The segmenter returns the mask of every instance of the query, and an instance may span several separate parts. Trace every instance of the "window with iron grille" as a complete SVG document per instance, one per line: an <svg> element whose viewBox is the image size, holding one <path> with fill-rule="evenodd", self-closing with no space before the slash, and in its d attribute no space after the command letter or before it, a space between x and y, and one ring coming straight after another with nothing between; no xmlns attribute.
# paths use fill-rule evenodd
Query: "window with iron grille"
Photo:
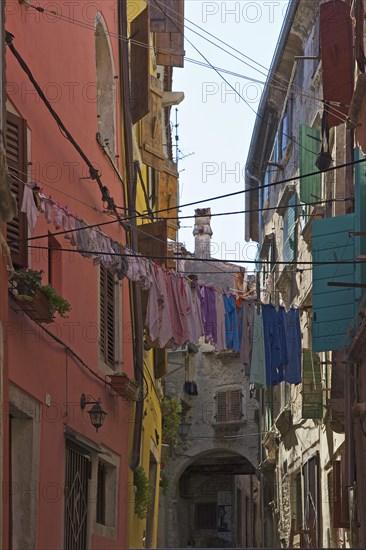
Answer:
<svg viewBox="0 0 366 550"><path fill-rule="evenodd" d="M7 225L7 239L11 252L12 261L15 266L23 266L27 264L27 248L25 239L27 238L27 222L26 215L21 212L24 185L27 180L27 125L25 120L13 114L8 112L6 122L7 126L6 131L6 159L9 172L12 179L11 191L16 198L18 213Z"/></svg>
<svg viewBox="0 0 366 550"><path fill-rule="evenodd" d="M217 529L217 507L216 503L198 503L195 507L195 525L196 529L204 530Z"/></svg>
<svg viewBox="0 0 366 550"><path fill-rule="evenodd" d="M216 422L230 422L241 421L243 418L242 395L242 389L228 389L230 390L221 391L217 392L216 397Z"/></svg>
<svg viewBox="0 0 366 550"><path fill-rule="evenodd" d="M116 367L116 333L115 326L116 304L116 288L114 275L107 269L100 265L100 352L103 360L110 368L115 369Z"/></svg>

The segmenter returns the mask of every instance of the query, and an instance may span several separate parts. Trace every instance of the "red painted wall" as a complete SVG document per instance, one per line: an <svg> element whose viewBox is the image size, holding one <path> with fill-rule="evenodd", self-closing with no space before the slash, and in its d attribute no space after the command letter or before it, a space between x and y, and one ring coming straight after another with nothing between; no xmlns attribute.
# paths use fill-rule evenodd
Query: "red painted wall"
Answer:
<svg viewBox="0 0 366 550"><path fill-rule="evenodd" d="M42 407L39 473L40 493L38 508L37 550L58 549L62 547L63 533L64 499L62 495L65 471L65 425L96 443L103 444L120 457L117 539L113 540L92 535L92 549L127 548L127 503L126 492L128 461L128 441L130 424L127 420L126 403L78 362L24 314L18 311L14 301L9 299L9 316L7 350L9 381L40 402ZM116 76L117 141L122 133L119 124L120 112L118 107L119 83L117 2L110 0L48 3L43 4L76 23L41 14L13 0L6 2L6 29L14 35L14 45L27 64L63 122L100 173L117 205L124 205L124 190L96 139L97 125L97 108L95 96L96 69L94 23L98 9L102 13L109 31ZM100 192L96 182L88 178L88 169L69 141L61 134L55 122L10 51L6 52L8 99L28 124L30 141L30 180L36 180L44 193L69 209L90 224L108 221L112 218L104 212ZM63 252L61 256L62 272L59 291L73 306L68 319L59 319L46 327L73 349L93 371L104 377L98 366L98 268L77 253ZM124 371L133 378L133 368L128 281L123 280L122 344ZM78 405L83 392L102 399L103 408L108 414L103 428L97 433ZM30 249L30 267L45 270L43 282L47 283L48 263L46 251ZM125 242L124 230L117 223L101 228L114 239ZM55 230L40 214L33 237ZM31 245L47 246L47 239L36 239ZM62 247L69 248L69 242L59 235L57 239ZM51 396L51 407L45 405L46 393ZM120 151L119 168L123 172L123 155ZM3 548L9 547L4 538ZM61 488L59 496L55 487ZM1 311L5 318L8 312Z"/></svg>

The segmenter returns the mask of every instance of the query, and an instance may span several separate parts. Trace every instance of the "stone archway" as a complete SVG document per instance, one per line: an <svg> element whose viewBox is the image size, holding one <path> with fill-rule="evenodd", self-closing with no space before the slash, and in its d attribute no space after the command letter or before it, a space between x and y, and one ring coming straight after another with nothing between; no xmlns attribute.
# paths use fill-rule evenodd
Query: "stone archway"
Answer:
<svg viewBox="0 0 366 550"><path fill-rule="evenodd" d="M164 517L160 531L159 547L185 548L190 545L202 547L212 545L219 537L232 547L239 545L245 548L245 542L250 542L254 545L253 535L243 541L244 523L244 515L247 519L254 514L246 505L247 493L251 491L250 498L250 506L258 506L253 496L254 488L259 496L258 482L255 476L255 467L249 459L239 452L224 447L208 448L192 456L176 456L167 469L170 482L168 493L164 499L162 510Z"/></svg>

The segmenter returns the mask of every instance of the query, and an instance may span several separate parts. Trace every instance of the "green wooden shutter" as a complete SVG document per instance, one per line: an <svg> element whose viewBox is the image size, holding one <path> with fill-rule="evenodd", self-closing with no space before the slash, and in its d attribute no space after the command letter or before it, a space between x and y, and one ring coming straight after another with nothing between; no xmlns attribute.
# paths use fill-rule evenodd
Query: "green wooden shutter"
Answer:
<svg viewBox="0 0 366 550"><path fill-rule="evenodd" d="M296 207L297 195L293 194L289 200L287 209L284 216L283 225L283 238L284 242L283 251L283 257L284 261L289 263L294 261L296 256Z"/></svg>
<svg viewBox="0 0 366 550"><path fill-rule="evenodd" d="M343 287L331 287L326 284L330 282L355 282L355 264L337 264L333 265L313 265L313 286L312 290L313 310L313 350L317 352L323 351L336 350L349 344L347 335L352 323L355 313L356 298L354 289ZM313 261L328 261L332 262L343 261L355 261L356 252L355 238L349 237L349 232L355 230L355 213L342 216L313 221L312 230Z"/></svg>
<svg viewBox="0 0 366 550"><path fill-rule="evenodd" d="M302 418L307 419L321 419L323 415L323 404L324 398L323 394L321 366L319 356L308 349L304 348L303 351L303 360L302 364L303 368L302 379Z"/></svg>
<svg viewBox="0 0 366 550"><path fill-rule="evenodd" d="M304 124L300 125L300 176L319 170L318 169L315 164L321 145L320 133L319 131ZM318 199L315 197L321 197L321 174L319 173L315 175L300 179L300 200L305 203L315 202Z"/></svg>

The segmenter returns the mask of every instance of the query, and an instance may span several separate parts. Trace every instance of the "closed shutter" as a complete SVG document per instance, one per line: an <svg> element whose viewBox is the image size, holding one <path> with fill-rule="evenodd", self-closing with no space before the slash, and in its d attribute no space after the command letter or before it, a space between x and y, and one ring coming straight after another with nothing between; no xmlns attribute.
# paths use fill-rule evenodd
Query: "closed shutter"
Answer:
<svg viewBox="0 0 366 550"><path fill-rule="evenodd" d="M184 0L150 0L150 27L152 32L161 33L184 33Z"/></svg>
<svg viewBox="0 0 366 550"><path fill-rule="evenodd" d="M108 270L102 266L100 266L100 350L102 358L107 365L113 369L115 369L115 339L116 335L115 330L115 311L116 303L114 275Z"/></svg>
<svg viewBox="0 0 366 550"><path fill-rule="evenodd" d="M25 120L11 113L7 113L6 144L6 158L9 172L12 177L12 185L11 190L16 198L18 213L7 225L7 240L9 244L11 252L13 264L16 266L23 266L27 264L27 245L25 240L27 237L27 219L25 214L20 212L23 196L24 184L27 180L27 151L26 147L27 127Z"/></svg>
<svg viewBox="0 0 366 550"><path fill-rule="evenodd" d="M291 262L295 261L296 257L297 232L296 229L297 209L295 205L297 201L297 195L293 194L290 198L288 204L284 217L283 234L283 258L285 262Z"/></svg>
<svg viewBox="0 0 366 550"><path fill-rule="evenodd" d="M346 264L337 263L337 261L354 261L357 254L355 238L349 237L349 232L355 231L355 213L321 220L314 220L312 226L312 245L314 262L324 261L333 262L333 265L313 265L312 273L313 277L312 297L313 307L313 339L312 348L315 352L336 350L348 345L350 341L348 335L349 330L352 326L357 298L353 288L327 286L329 282L355 282L355 267L352 263Z"/></svg>
<svg viewBox="0 0 366 550"><path fill-rule="evenodd" d="M357 62L359 70L364 73L365 69L365 65L364 40L364 15L363 0L355 0L354 7L355 21L354 38L355 54L355 58Z"/></svg>
<svg viewBox="0 0 366 550"><path fill-rule="evenodd" d="M319 131L304 124L300 125L300 176L317 171L319 171L315 164L319 152L321 148L321 140ZM300 200L305 203L309 203L317 201L321 195L321 174L319 173L312 176L300 179Z"/></svg>
<svg viewBox="0 0 366 550"><path fill-rule="evenodd" d="M150 75L150 111L142 120L142 159L143 163L154 168L159 171L163 171L164 167L163 139L162 116L162 95L161 82L156 78Z"/></svg>
<svg viewBox="0 0 366 550"><path fill-rule="evenodd" d="M241 389L237 389L233 390L230 390L218 392L216 397L217 401L217 407L216 422L223 422L240 421L243 415L242 412L242 394Z"/></svg>
<svg viewBox="0 0 366 550"><path fill-rule="evenodd" d="M321 366L319 356L308 349L304 348L303 353L302 391L302 417L308 419L321 419L323 416L323 403L324 399L323 394Z"/></svg>
<svg viewBox="0 0 366 550"><path fill-rule="evenodd" d="M149 25L149 13L147 7L131 22L131 112L132 122L135 123L146 115L149 111L149 91L150 83L149 78L150 74L149 65L150 59L149 40L150 36Z"/></svg>

